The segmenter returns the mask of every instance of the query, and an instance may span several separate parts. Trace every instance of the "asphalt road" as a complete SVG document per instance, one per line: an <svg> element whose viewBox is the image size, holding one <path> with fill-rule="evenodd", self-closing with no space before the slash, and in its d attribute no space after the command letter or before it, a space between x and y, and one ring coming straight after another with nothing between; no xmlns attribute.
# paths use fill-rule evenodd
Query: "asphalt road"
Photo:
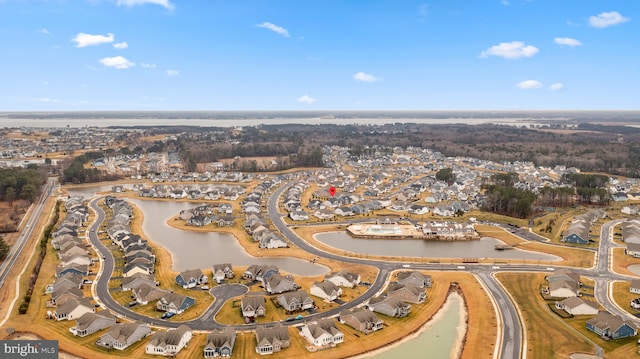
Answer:
<svg viewBox="0 0 640 359"><path fill-rule="evenodd" d="M31 236L43 212L44 206L56 189L57 182L57 178L53 177L49 177L38 200L34 205L31 213L26 219L26 223L15 244L11 248L7 256L0 266L0 288L3 286L8 275L27 242Z"/></svg>
<svg viewBox="0 0 640 359"><path fill-rule="evenodd" d="M317 257L352 263L369 265L379 269L379 274L368 290L361 296L329 311L307 315L303 319L282 323L286 325L295 325L303 321L324 317L334 316L344 309L349 309L360 305L382 290L391 271L404 268L407 264L413 269L448 271L463 271L473 273L483 284L496 303L501 320L502 330L498 341L496 357L513 359L524 357L523 344L525 331L522 325L515 305L503 288L493 275L495 271L516 272L546 271L550 273L562 267L543 265L516 265L504 264L497 267L481 264L467 264L463 265L396 262L389 262L369 259L346 257L322 251L310 245L290 229L282 219L283 215L278 212L278 198L289 186L283 185L273 192L267 201L267 211L273 225L294 245L312 254ZM97 215L96 222L92 225L89 233L90 241L103 257L103 272L94 283L97 296L104 306L120 316L154 325L174 328L185 323L195 330L209 331L226 327L214 320L214 316L227 299L242 294L246 289L239 285L231 286L224 285L215 287L211 292L217 299L200 317L190 321L180 322L165 321L140 315L118 304L111 296L108 290L108 282L114 268L114 259L108 249L99 241L96 232L106 216L93 200L90 205ZM619 314L640 324L637 318L631 316L613 303L608 294L608 283L614 280L628 280L632 277L615 274L609 271L611 258L609 249L617 245L611 243L609 234L613 221L602 226L602 232L596 267L591 269L572 269L581 275L593 278L596 282L595 297L610 313ZM528 240L542 241L540 237L523 229L516 229L514 233ZM255 330L255 324L232 326L236 330Z"/></svg>

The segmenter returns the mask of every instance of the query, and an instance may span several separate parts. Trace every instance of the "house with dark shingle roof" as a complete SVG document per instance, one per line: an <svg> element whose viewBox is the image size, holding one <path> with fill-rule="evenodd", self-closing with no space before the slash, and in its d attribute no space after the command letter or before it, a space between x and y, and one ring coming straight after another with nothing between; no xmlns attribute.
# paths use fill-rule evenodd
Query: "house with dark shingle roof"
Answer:
<svg viewBox="0 0 640 359"><path fill-rule="evenodd" d="M233 350L236 337L236 333L234 329L229 327L227 327L221 330L212 330L207 336L204 348L204 358L223 357L231 357L233 353Z"/></svg>
<svg viewBox="0 0 640 359"><path fill-rule="evenodd" d="M276 353L290 346L290 335L287 327L281 326L283 325L279 323L274 326L269 328L263 327L256 328L255 335L257 344L255 349L257 354L263 355Z"/></svg>
<svg viewBox="0 0 640 359"><path fill-rule="evenodd" d="M587 321L586 326L587 329L603 337L614 339L624 338L637 335L637 328L633 322L629 321L625 321L621 316L613 315L605 311L600 311L595 317Z"/></svg>

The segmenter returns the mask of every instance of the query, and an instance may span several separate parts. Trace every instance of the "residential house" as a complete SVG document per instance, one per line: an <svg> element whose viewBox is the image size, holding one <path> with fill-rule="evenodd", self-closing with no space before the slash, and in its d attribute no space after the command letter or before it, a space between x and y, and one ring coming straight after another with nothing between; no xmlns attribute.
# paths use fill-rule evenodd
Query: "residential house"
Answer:
<svg viewBox="0 0 640 359"><path fill-rule="evenodd" d="M141 305L145 305L149 303L157 300L161 298L169 292L167 290L161 289L155 286L156 285L151 286L147 284L142 284L137 287L132 289L131 288L132 295L135 299L137 303Z"/></svg>
<svg viewBox="0 0 640 359"><path fill-rule="evenodd" d="M189 270L182 272L176 276L175 283L186 289L193 288L199 285L208 283L208 277L199 269L195 269L193 270Z"/></svg>
<svg viewBox="0 0 640 359"><path fill-rule="evenodd" d="M384 295L370 299L368 306L370 310L374 312L383 314L392 317L405 317L409 315L411 309L411 305L403 301L400 297L392 295L393 296Z"/></svg>
<svg viewBox="0 0 640 359"><path fill-rule="evenodd" d="M123 277L129 277L138 273L143 274L152 274L154 271L154 263L149 260L145 258L137 258L130 261L125 264L123 271Z"/></svg>
<svg viewBox="0 0 640 359"><path fill-rule="evenodd" d="M628 243L625 249L625 254L628 255L632 256L636 258L640 258L640 244L636 243Z"/></svg>
<svg viewBox="0 0 640 359"><path fill-rule="evenodd" d="M310 294L319 297L325 301L330 302L335 300L339 298L342 294L342 289L331 281L326 280L322 282L314 282L310 289Z"/></svg>
<svg viewBox="0 0 640 359"><path fill-rule="evenodd" d="M329 281L333 283L338 286L343 287L352 288L356 286L361 282L361 278L359 274L350 272L344 270L339 272L330 274L325 277L325 280Z"/></svg>
<svg viewBox="0 0 640 359"><path fill-rule="evenodd" d="M159 299L156 305L156 308L161 311L169 312L173 313L180 314L195 304L195 299L193 298L175 293L168 293Z"/></svg>
<svg viewBox="0 0 640 359"><path fill-rule="evenodd" d="M289 213L289 216L292 220L297 221L305 221L309 219L309 218L308 214L304 211L299 210L297 211L293 211Z"/></svg>
<svg viewBox="0 0 640 359"><path fill-rule="evenodd" d="M257 343L256 348L256 354L265 355L276 353L290 346L290 335L287 327L285 327L278 323L274 326L269 328L263 327L256 328L255 334Z"/></svg>
<svg viewBox="0 0 640 359"><path fill-rule="evenodd" d="M226 279L230 279L234 277L234 274L232 266L230 263L224 263L220 264L214 264L212 267L213 279L218 283L222 283Z"/></svg>
<svg viewBox="0 0 640 359"><path fill-rule="evenodd" d="M233 353L233 350L236 337L236 333L234 329L227 326L225 329L211 331L207 336L204 348L204 358L227 357L231 357Z"/></svg>
<svg viewBox="0 0 640 359"><path fill-rule="evenodd" d="M556 309L563 310L572 315L595 315L599 312L597 303L577 297L570 297L555 303Z"/></svg>
<svg viewBox="0 0 640 359"><path fill-rule="evenodd" d="M427 298L426 293L424 289L419 287L412 283L407 283L403 284L397 283L392 283L388 285L387 294L390 296L395 296L407 302L419 304L424 302Z"/></svg>
<svg viewBox="0 0 640 359"><path fill-rule="evenodd" d="M383 328L383 320L377 317L374 313L369 310L363 308L359 308L351 311L342 311L339 318L340 322L346 324L359 331L366 334L379 330Z"/></svg>
<svg viewBox="0 0 640 359"><path fill-rule="evenodd" d="M96 313L88 312L79 317L76 321L76 325L68 329L72 334L80 337L84 337L110 327L116 324L115 316L105 311Z"/></svg>
<svg viewBox="0 0 640 359"><path fill-rule="evenodd" d="M640 294L640 279L633 279L630 284L630 288L629 290L631 293Z"/></svg>
<svg viewBox="0 0 640 359"><path fill-rule="evenodd" d="M79 318L86 313L91 313L95 312L95 308L93 304L91 304L91 298L82 298L78 299L74 298L70 298L57 306L52 316L58 321L63 320L74 320Z"/></svg>
<svg viewBox="0 0 640 359"><path fill-rule="evenodd" d="M247 296L243 297L241 301L241 305L242 315L252 321L257 317L262 317L266 315L266 310L265 297L261 295L255 296Z"/></svg>
<svg viewBox="0 0 640 359"><path fill-rule="evenodd" d="M177 328L171 329L165 332L159 331L154 333L145 348L146 354L169 356L173 357L176 355L188 344L192 337L192 331L187 325L181 325Z"/></svg>
<svg viewBox="0 0 640 359"><path fill-rule="evenodd" d="M605 311L601 311L594 317L586 322L586 327L587 329L594 332L599 335L611 339L619 339L637 335L637 328L633 322L629 321L625 321L621 316L613 315Z"/></svg>
<svg viewBox="0 0 640 359"><path fill-rule="evenodd" d="M293 277L290 275L282 276L276 273L272 273L263 279L264 286L267 293L272 294L277 294L292 291L298 288L297 284L293 281Z"/></svg>
<svg viewBox="0 0 640 359"><path fill-rule="evenodd" d="M282 294L277 297L278 304L282 306L287 312L294 312L303 310L314 309L314 303L305 290L296 290L298 291L287 292Z"/></svg>
<svg viewBox="0 0 640 359"><path fill-rule="evenodd" d="M100 337L96 344L107 348L111 348L119 350L123 350L150 334L151 330L148 324L134 323L118 323L111 327L109 331Z"/></svg>
<svg viewBox="0 0 640 359"><path fill-rule="evenodd" d="M122 290L126 291L127 290L131 290L138 287L142 285L147 285L151 287L156 286L155 278L153 275L146 273L140 273L127 277L123 277L121 280L121 286Z"/></svg>
<svg viewBox="0 0 640 359"><path fill-rule="evenodd" d="M397 274L396 277L398 283L403 284L411 283L415 285L419 288L429 288L432 284L431 279L431 275L424 274L420 272L416 271L402 271Z"/></svg>
<svg viewBox="0 0 640 359"><path fill-rule="evenodd" d="M87 265L72 264L65 266L60 266L56 267L56 273L54 277L59 278L67 274L74 274L82 276L88 276L90 272Z"/></svg>
<svg viewBox="0 0 640 359"><path fill-rule="evenodd" d="M243 274L243 279L254 280L262 281L264 277L266 277L272 273L279 273L279 269L275 266L271 265L250 265L247 269Z"/></svg>
<svg viewBox="0 0 640 359"><path fill-rule="evenodd" d="M343 342L344 342L344 333L339 330L334 320L330 318L326 318L324 319L320 319L316 322L303 325L300 329L300 334L312 345L318 347L334 346Z"/></svg>

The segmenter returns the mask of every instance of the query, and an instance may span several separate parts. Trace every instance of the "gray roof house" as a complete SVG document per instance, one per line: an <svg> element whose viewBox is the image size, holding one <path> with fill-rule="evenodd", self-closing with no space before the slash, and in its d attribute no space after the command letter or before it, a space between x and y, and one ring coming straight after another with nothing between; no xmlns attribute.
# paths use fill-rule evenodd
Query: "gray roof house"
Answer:
<svg viewBox="0 0 640 359"><path fill-rule="evenodd" d="M296 291L283 293L277 297L278 304L282 306L287 312L293 312L303 310L311 309L314 307L314 303L305 290L298 290Z"/></svg>
<svg viewBox="0 0 640 359"><path fill-rule="evenodd" d="M74 320L79 318L86 313L91 313L95 312L95 307L91 303L91 298L82 298L78 299L74 298L69 298L71 299L65 301L56 308L52 316L58 321L63 320Z"/></svg>
<svg viewBox="0 0 640 359"><path fill-rule="evenodd" d="M356 273L352 273L344 270L339 272L330 274L325 277L325 280L329 281L333 283L338 286L343 287L353 288L360 283L361 279L360 275Z"/></svg>
<svg viewBox="0 0 640 359"><path fill-rule="evenodd" d="M322 282L314 282L310 289L310 294L321 298L325 301L330 302L335 300L339 298L342 294L342 289L331 281L326 280Z"/></svg>
<svg viewBox="0 0 640 359"><path fill-rule="evenodd" d="M290 346L290 335L287 327L285 327L278 323L274 326L269 328L261 327L256 329L255 334L257 343L256 348L256 353L263 355L276 353Z"/></svg>
<svg viewBox="0 0 640 359"><path fill-rule="evenodd" d="M233 353L233 350L236 337L236 333L234 329L227 326L224 330L212 330L207 336L204 348L204 358L225 357L231 357Z"/></svg>
<svg viewBox="0 0 640 359"><path fill-rule="evenodd" d="M385 295L373 298L369 301L369 307L372 311L386 315L392 317L405 317L409 315L411 307L411 305L405 302L397 296L383 296Z"/></svg>
<svg viewBox="0 0 640 359"><path fill-rule="evenodd" d="M156 304L156 308L161 311L170 312L180 314L185 310L189 308L195 304L195 299L193 298L175 293L168 293L159 299Z"/></svg>
<svg viewBox="0 0 640 359"><path fill-rule="evenodd" d="M187 325L181 325L177 328L171 329L165 332L159 331L154 333L145 348L145 353L154 355L173 356L177 354L188 344L192 337L192 331Z"/></svg>
<svg viewBox="0 0 640 359"><path fill-rule="evenodd" d="M383 320L377 317L374 313L369 310L363 308L359 308L352 311L342 311L339 318L340 322L348 325L357 330L366 334L379 330L383 328Z"/></svg>
<svg viewBox="0 0 640 359"><path fill-rule="evenodd" d="M417 271L402 271L397 274L396 278L398 283L402 284L411 283L415 285L419 288L431 287L432 284L431 279L431 275L427 275Z"/></svg>
<svg viewBox="0 0 640 359"><path fill-rule="evenodd" d="M100 337L96 344L107 348L113 348L119 350L123 350L150 334L151 332L149 325L140 323L119 323L111 327L109 331Z"/></svg>
<svg viewBox="0 0 640 359"><path fill-rule="evenodd" d="M76 325L68 329L72 334L77 336L82 337L89 335L104 329L112 326L116 324L116 320L114 315L113 315L108 312L104 311L99 313L88 312L79 317L76 321Z"/></svg>
<svg viewBox="0 0 640 359"><path fill-rule="evenodd" d="M265 296L247 296L242 298L241 303L242 313L245 318L252 318L265 316L266 312Z"/></svg>

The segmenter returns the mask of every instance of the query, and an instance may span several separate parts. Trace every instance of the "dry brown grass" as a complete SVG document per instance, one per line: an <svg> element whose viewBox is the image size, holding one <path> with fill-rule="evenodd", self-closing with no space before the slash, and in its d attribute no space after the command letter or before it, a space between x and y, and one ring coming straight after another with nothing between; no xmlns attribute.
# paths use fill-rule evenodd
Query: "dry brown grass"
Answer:
<svg viewBox="0 0 640 359"><path fill-rule="evenodd" d="M546 302L539 293L539 286L544 280L545 273L498 273L496 276L510 293L520 309L526 330L527 348L525 355L529 358L538 358L542 359L555 358L566 358L572 353L578 352L583 353L593 353L594 349L593 344L567 327L566 323L549 309Z"/></svg>
<svg viewBox="0 0 640 359"><path fill-rule="evenodd" d="M638 275L626 269L631 265L640 264L640 258L635 258L631 256L625 254L625 248L613 248L613 266L612 268L614 272L625 275Z"/></svg>
<svg viewBox="0 0 640 359"><path fill-rule="evenodd" d="M630 281L616 281L611 284L611 296L617 305L621 308L633 315L635 315L640 312L630 306L630 302L634 299L640 297L640 295L633 293L629 292L630 285Z"/></svg>

